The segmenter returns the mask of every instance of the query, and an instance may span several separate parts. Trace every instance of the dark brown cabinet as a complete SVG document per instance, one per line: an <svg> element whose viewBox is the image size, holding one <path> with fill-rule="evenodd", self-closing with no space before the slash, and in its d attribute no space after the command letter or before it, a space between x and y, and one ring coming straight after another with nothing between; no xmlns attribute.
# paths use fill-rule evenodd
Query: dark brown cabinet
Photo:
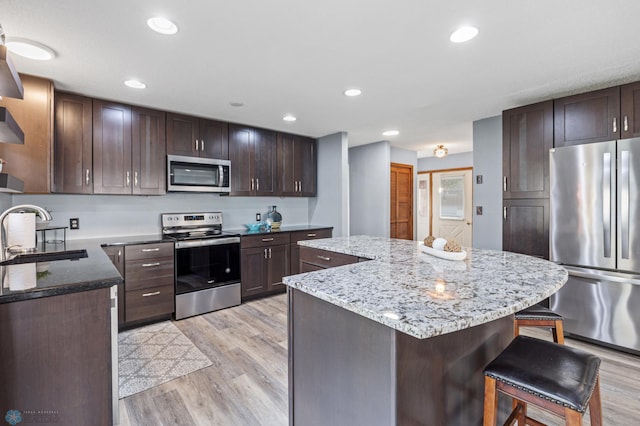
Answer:
<svg viewBox="0 0 640 426"><path fill-rule="evenodd" d="M618 139L621 133L620 112L620 86L614 87L561 98L554 101L554 146L557 147L598 142Z"/></svg>
<svg viewBox="0 0 640 426"><path fill-rule="evenodd" d="M132 107L132 146L131 157L133 174L131 194L144 195L160 195L166 193L166 149L165 112L137 107Z"/></svg>
<svg viewBox="0 0 640 426"><path fill-rule="evenodd" d="M549 199L526 199L506 200L503 200L503 250L535 256L547 259L549 258Z"/></svg>
<svg viewBox="0 0 640 426"><path fill-rule="evenodd" d="M123 279L125 275L124 252L124 246L103 246L103 250L114 265ZM123 283L118 285L117 291L118 301L118 326L125 324L125 291L124 280Z"/></svg>
<svg viewBox="0 0 640 426"><path fill-rule="evenodd" d="M548 101L509 110L503 111L503 195L504 199L527 198L549 198L549 151L553 146L553 101Z"/></svg>
<svg viewBox="0 0 640 426"><path fill-rule="evenodd" d="M300 246L300 273L308 272L340 266L356 263L360 261L359 257L310 247Z"/></svg>
<svg viewBox="0 0 640 426"><path fill-rule="evenodd" d="M332 229L327 228L325 229L320 229L308 231L299 231L291 232L290 239L290 274L292 275L300 273L300 247L297 243L298 241L319 239L322 238L332 238Z"/></svg>
<svg viewBox="0 0 640 426"><path fill-rule="evenodd" d="M93 100L93 194L131 194L131 167L131 110L130 106L97 100Z"/></svg>
<svg viewBox="0 0 640 426"><path fill-rule="evenodd" d="M282 282L283 277L289 275L290 269L289 265L290 259L289 247L290 239L289 232L280 234L265 234L253 236L243 236L241 240L241 295L243 299L285 291L286 288Z"/></svg>
<svg viewBox="0 0 640 426"><path fill-rule="evenodd" d="M640 137L640 82L636 82L621 86L620 90L621 96L621 139Z"/></svg>
<svg viewBox="0 0 640 426"><path fill-rule="evenodd" d="M68 193L89 194L93 193L92 174L92 99L86 97L62 93L55 93L55 100L54 161L54 169L52 187L52 192Z"/></svg>
<svg viewBox="0 0 640 426"><path fill-rule="evenodd" d="M276 160L277 144L276 133L269 130L259 129L243 126L229 125L229 158L231 162L231 195L242 196L250 195L269 196L277 195L276 176Z"/></svg>
<svg viewBox="0 0 640 426"><path fill-rule="evenodd" d="M277 137L278 163L278 182L280 195L285 196L315 196L316 190L316 141L311 138L295 135L279 133Z"/></svg>
<svg viewBox="0 0 640 426"><path fill-rule="evenodd" d="M167 153L173 155L178 155L202 157L220 159L229 159L228 123L171 113L168 113L166 130L167 140Z"/></svg>

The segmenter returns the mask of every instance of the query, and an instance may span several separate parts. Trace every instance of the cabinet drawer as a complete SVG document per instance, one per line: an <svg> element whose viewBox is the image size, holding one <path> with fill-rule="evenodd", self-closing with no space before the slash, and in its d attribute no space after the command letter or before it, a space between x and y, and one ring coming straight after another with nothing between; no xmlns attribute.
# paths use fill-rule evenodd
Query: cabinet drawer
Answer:
<svg viewBox="0 0 640 426"><path fill-rule="evenodd" d="M300 262L315 265L324 268L329 268L358 262L358 257L334 252L301 246L300 249Z"/></svg>
<svg viewBox="0 0 640 426"><path fill-rule="evenodd" d="M275 233L263 234L252 236L241 236L241 248L259 247L284 244L289 244L290 240L290 233L287 232L283 233Z"/></svg>
<svg viewBox="0 0 640 426"><path fill-rule="evenodd" d="M125 277L127 282L130 280L158 278L169 276L173 277L174 273L174 257L157 258L138 260L126 260L125 265Z"/></svg>
<svg viewBox="0 0 640 426"><path fill-rule="evenodd" d="M129 245L125 246L125 261L166 257L172 257L174 254L174 246L173 242L165 242L161 243L143 244Z"/></svg>
<svg viewBox="0 0 640 426"><path fill-rule="evenodd" d="M299 241L304 240L310 240L324 238L331 238L332 234L332 229L328 228L329 229L323 229L304 231L299 231L291 232L291 243L295 244Z"/></svg>
<svg viewBox="0 0 640 426"><path fill-rule="evenodd" d="M165 285L156 287L148 288L143 290L127 291L125 296L126 302L125 317L127 322L135 321L173 313L174 311L174 289L173 285Z"/></svg>

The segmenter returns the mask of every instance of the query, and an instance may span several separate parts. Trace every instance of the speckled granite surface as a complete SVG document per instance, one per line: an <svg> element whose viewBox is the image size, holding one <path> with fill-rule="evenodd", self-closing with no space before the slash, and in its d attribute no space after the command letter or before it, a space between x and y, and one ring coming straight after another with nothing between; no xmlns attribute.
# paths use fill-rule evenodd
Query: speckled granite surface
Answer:
<svg viewBox="0 0 640 426"><path fill-rule="evenodd" d="M555 264L538 258L507 252L466 248L468 255L464 261L450 261L434 257L420 251L418 242L366 236L353 236L317 240L299 241L300 245L372 259L365 262L285 277L284 284L417 338L427 338L467 328L500 318L532 305L555 293L567 280L567 270Z"/></svg>

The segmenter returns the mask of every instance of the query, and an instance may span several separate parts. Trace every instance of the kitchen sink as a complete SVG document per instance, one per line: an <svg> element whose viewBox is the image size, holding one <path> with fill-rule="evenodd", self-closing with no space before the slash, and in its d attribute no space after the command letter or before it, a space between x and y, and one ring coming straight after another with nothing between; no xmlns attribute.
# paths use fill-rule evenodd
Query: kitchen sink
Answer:
<svg viewBox="0 0 640 426"><path fill-rule="evenodd" d="M39 252L19 254L14 257L1 262L0 261L0 266L6 265L54 261L63 260L76 260L89 257L85 249L81 249L79 250L75 250L52 252Z"/></svg>

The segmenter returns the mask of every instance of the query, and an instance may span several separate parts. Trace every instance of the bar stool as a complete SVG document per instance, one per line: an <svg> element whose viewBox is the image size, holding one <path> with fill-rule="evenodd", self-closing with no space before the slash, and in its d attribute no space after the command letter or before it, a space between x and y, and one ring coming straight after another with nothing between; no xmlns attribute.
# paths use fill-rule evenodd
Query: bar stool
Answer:
<svg viewBox="0 0 640 426"><path fill-rule="evenodd" d="M564 344L563 324L563 317L550 309L538 304L537 304L520 311L515 314L514 329L514 337L519 335L519 327L538 327L551 328L553 335L554 342L561 344Z"/></svg>
<svg viewBox="0 0 640 426"><path fill-rule="evenodd" d="M546 341L525 336L517 336L502 353L485 368L484 426L496 426L498 403L497 391L513 397L516 406L505 424L512 424L514 420L518 420L518 426L543 424L527 416L527 404L531 404L564 418L567 425L582 425L582 416L589 406L591 426L602 426L602 418L599 379L600 359L592 354L576 349Z"/></svg>

